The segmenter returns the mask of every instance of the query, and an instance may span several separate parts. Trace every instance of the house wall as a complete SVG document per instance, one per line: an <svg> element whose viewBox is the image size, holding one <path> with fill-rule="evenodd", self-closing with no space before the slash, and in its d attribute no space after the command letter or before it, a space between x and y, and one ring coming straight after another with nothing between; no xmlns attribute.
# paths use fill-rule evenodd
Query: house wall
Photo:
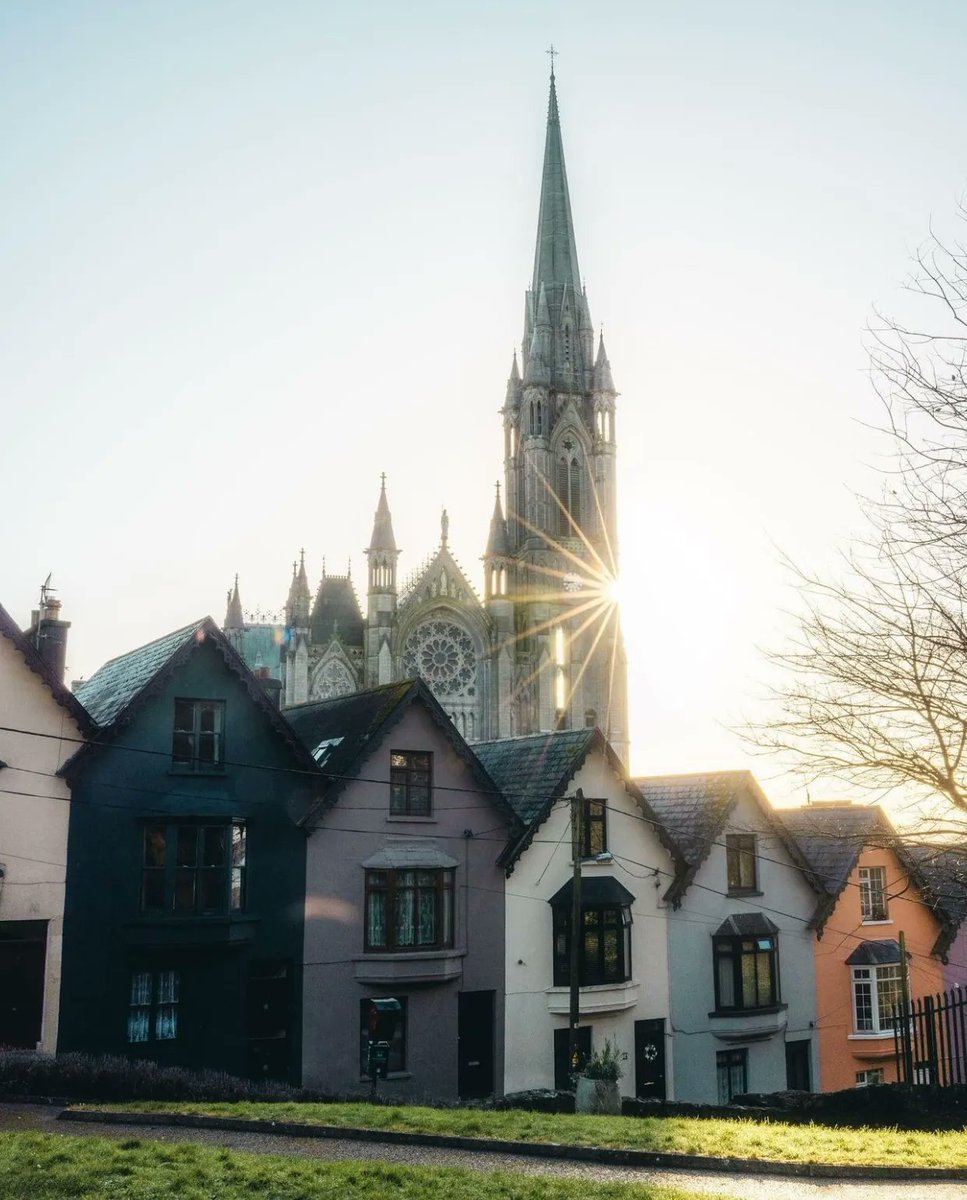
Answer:
<svg viewBox="0 0 967 1200"><path fill-rule="evenodd" d="M81 734L71 715L55 700L48 685L27 666L21 653L6 637L0 636L0 727L0 760L7 765L0 770L0 861L5 873L0 885L0 926L11 931L13 921L47 922L43 1009L39 1049L52 1053L57 1042L62 951L65 871L71 789L55 773L77 749ZM41 736L13 733L9 729L29 730Z"/></svg>
<svg viewBox="0 0 967 1200"><path fill-rule="evenodd" d="M960 925L947 953L947 961L943 968L943 984L945 991L958 987L962 988L967 987L967 920Z"/></svg>
<svg viewBox="0 0 967 1200"><path fill-rule="evenodd" d="M815 1089L818 1063L815 1027L816 995L811 931L806 926L816 906L816 896L769 825L753 797L743 795L677 908L668 912L671 1007L674 1029L676 1098L692 1102L716 1103L718 1099L716 1057L718 1050L746 1049L749 1091L770 1092L786 1088L786 1042L809 1040L810 1076ZM778 947L781 1011L767 1016L751 1012L714 1018L715 996L712 935L731 913L761 913L779 928ZM756 834L759 896L729 897L725 840L729 832Z"/></svg>
<svg viewBox="0 0 967 1200"><path fill-rule="evenodd" d="M89 750L76 770L70 838L60 1050L123 1054L191 1068L214 1068L240 1075L260 1074L262 1068L251 1058L249 994L258 965L271 961L287 963L288 983L283 983L280 1003L288 1030L279 1075L298 1082L301 1060L301 977L305 836L295 823L317 781L308 773L210 641L202 643L104 748ZM140 909L143 827L148 820L200 817L245 820L247 833L247 895L242 913L216 916L149 915ZM170 769L175 697L225 699L225 768L219 773L193 775ZM181 976L177 1039L130 1044L126 1036L132 971L177 969Z"/></svg>
<svg viewBox="0 0 967 1200"><path fill-rule="evenodd" d="M606 798L608 811L607 844L616 856L612 860L582 864L582 878L611 874L636 897L632 907L632 978L630 983L581 988L581 1025L591 1025L592 1050L602 1050L606 1038L613 1038L628 1057L620 1085L623 1095L635 1095L635 1020L669 1018L666 913L660 899L670 880L671 860L652 826L599 751L593 751L567 788L569 798L581 787L586 798ZM507 992L505 1088L507 1092L554 1087L554 1031L568 1028L569 989L553 987L553 919L549 900L572 876L569 805L564 798L558 802L507 880L507 921L506 966ZM666 1023L666 1074L672 1099L673 1058L670 1034Z"/></svg>
<svg viewBox="0 0 967 1200"><path fill-rule="evenodd" d="M390 1097L456 1098L458 1090L458 1016L460 992L494 991L494 1064L496 1089L499 1093L503 1070L504 979L503 974L504 916L503 873L494 862L506 842L506 817L493 798L480 790L469 768L420 702L413 702L372 752L309 837L305 907L304 1029L304 1077L307 1085L345 1093L368 1093L370 1084L360 1071L360 1001L374 997L406 998L406 1069L379 1083L380 1093ZM456 921L453 951L373 955L364 952L365 872L362 863L376 852L400 840L420 839L457 861L455 880ZM433 752L433 815L428 818L389 816L389 782L391 749Z"/></svg>
<svg viewBox="0 0 967 1200"><path fill-rule="evenodd" d="M907 971L911 998L943 990L943 964L930 954L939 932L939 924L893 853L889 849L864 848L815 947L822 1090L831 1091L856 1086L856 1072L873 1068L883 1068L885 1082L895 1082L897 1077L893 1034L878 1036L855 1034L851 970L845 961L863 940L898 939L900 931L904 931L909 959ZM863 922L860 904L859 867L885 866L889 919L885 922Z"/></svg>

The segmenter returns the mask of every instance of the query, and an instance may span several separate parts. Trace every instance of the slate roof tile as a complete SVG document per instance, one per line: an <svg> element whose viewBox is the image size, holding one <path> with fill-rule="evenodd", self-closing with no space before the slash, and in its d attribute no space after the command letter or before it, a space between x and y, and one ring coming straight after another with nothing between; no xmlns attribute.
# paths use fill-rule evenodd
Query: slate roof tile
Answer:
<svg viewBox="0 0 967 1200"><path fill-rule="evenodd" d="M206 622L202 619L107 662L86 681L75 685L75 694L97 723L102 726L110 724L169 661L175 653L191 641L199 632Z"/></svg>
<svg viewBox="0 0 967 1200"><path fill-rule="evenodd" d="M828 892L834 897L839 895L846 883L860 853L865 845L882 844L895 839L895 832L878 806L842 805L807 806L802 808L778 810L776 814L795 839Z"/></svg>
<svg viewBox="0 0 967 1200"><path fill-rule="evenodd" d="M570 780L580 768L594 739L595 729L584 728L577 730L564 730L474 744L474 752L521 820L529 825L539 816L549 800L557 799L565 790Z"/></svg>

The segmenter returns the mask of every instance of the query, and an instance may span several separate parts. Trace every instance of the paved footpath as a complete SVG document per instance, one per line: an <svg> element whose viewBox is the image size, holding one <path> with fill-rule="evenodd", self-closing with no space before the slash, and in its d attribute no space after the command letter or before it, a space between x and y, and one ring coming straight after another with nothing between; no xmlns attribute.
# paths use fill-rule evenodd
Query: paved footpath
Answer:
<svg viewBox="0 0 967 1200"><path fill-rule="evenodd" d="M200 1129L89 1123L67 1125L57 1120L60 1109L49 1106L2 1104L0 1108L0 1131L38 1131L64 1137L99 1136L114 1138L137 1138L171 1143L191 1142L259 1153L271 1153L323 1160L365 1160L427 1166L449 1166L484 1171L507 1171L520 1174L562 1176L602 1182L660 1183L736 1200L967 1200L967 1182L851 1182L799 1180L761 1174L754 1176L606 1166L512 1155L428 1147L398 1146L338 1139L307 1139L269 1134Z"/></svg>

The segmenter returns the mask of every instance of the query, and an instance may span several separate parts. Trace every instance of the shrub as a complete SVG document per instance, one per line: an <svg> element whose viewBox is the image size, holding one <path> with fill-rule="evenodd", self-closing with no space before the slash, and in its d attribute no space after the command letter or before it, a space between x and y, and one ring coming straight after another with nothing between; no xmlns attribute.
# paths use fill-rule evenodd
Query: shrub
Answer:
<svg viewBox="0 0 967 1200"><path fill-rule="evenodd" d="M580 1073L586 1078L612 1081L616 1082L622 1077L624 1070L622 1065L628 1058L627 1053L619 1051L616 1040L606 1037L603 1049L592 1054L587 1061Z"/></svg>
<svg viewBox="0 0 967 1200"><path fill-rule="evenodd" d="M59 1097L75 1100L116 1102L137 1100L252 1101L330 1100L334 1098L277 1082L254 1081L211 1070L196 1071L175 1067L162 1067L153 1061L72 1053L52 1056L33 1051L0 1047L0 1091L10 1096Z"/></svg>

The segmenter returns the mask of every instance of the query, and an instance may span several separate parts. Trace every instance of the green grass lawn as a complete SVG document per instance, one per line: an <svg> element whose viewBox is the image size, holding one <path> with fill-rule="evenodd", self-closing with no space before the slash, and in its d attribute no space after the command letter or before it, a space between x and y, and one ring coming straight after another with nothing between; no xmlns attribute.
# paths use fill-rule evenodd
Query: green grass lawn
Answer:
<svg viewBox="0 0 967 1200"><path fill-rule="evenodd" d="M168 1103L143 1101L124 1105L96 1105L92 1107L158 1112L173 1111L345 1126L503 1138L533 1142L551 1142L778 1161L967 1167L967 1132L917 1132L875 1128L839 1128L737 1119L610 1117L535 1113L518 1110L442 1109L414 1106L377 1106L365 1104L251 1103Z"/></svg>
<svg viewBox="0 0 967 1200"><path fill-rule="evenodd" d="M0 1133L0 1196L48 1200L87 1200L108 1196L116 1200L251 1200L255 1195L268 1200L418 1200L445 1195L448 1200L714 1200L707 1195L647 1184L595 1184L588 1181L469 1171L464 1169L411 1167L371 1162L338 1163L239 1152L190 1144L164 1144L134 1139L123 1140L28 1133Z"/></svg>

